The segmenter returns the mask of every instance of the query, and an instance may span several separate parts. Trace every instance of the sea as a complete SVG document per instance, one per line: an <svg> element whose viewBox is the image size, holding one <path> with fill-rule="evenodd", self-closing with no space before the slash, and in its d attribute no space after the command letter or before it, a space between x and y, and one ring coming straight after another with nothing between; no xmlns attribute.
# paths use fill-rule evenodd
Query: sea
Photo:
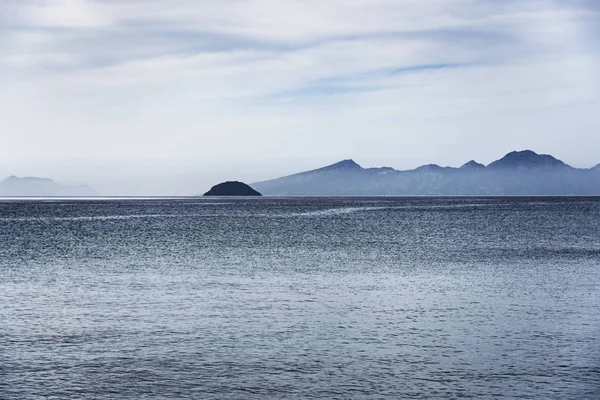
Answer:
<svg viewBox="0 0 600 400"><path fill-rule="evenodd" d="M376 197L262 198L32 199L0 199L0 399L458 399L600 399L600 198L571 197L497 198Z"/></svg>

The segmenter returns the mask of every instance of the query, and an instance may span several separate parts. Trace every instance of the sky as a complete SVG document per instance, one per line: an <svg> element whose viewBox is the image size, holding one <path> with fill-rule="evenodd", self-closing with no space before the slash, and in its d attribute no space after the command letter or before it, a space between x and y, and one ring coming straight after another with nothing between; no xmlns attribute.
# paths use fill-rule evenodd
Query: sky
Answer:
<svg viewBox="0 0 600 400"><path fill-rule="evenodd" d="M221 180L259 181L314 168L351 158L365 167L385 166L404 170L431 163L457 167L472 159L486 164L513 150L529 149L551 154L576 167L589 167L600 163L600 1L594 0L77 0L0 0L0 179L8 175L49 177L66 184L89 184L105 195L186 195L202 193Z"/></svg>

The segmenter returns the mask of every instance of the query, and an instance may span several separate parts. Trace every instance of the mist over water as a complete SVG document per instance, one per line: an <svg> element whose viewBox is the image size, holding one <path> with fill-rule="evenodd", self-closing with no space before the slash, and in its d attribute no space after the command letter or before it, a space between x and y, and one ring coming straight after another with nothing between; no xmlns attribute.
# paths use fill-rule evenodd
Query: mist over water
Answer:
<svg viewBox="0 0 600 400"><path fill-rule="evenodd" d="M0 398L276 398L494 398L597 399L600 395L600 204L599 198L537 198L313 198L0 201Z"/></svg>

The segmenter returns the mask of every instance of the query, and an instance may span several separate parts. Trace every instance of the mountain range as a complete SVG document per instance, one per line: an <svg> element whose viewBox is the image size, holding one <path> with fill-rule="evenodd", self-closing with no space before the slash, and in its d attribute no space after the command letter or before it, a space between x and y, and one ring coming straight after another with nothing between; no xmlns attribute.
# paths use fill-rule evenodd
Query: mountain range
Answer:
<svg viewBox="0 0 600 400"><path fill-rule="evenodd" d="M97 196L98 194L94 189L89 186L83 185L69 186L71 185L63 185L47 178L29 177L20 178L15 176L11 176L0 182L0 196L63 196L67 197L74 196Z"/></svg>
<svg viewBox="0 0 600 400"><path fill-rule="evenodd" d="M486 166L472 160L458 168L441 166L434 164L424 165L413 170L402 171L387 167L377 168L364 168L352 160L346 160L318 169L266 181L254 183L251 186L265 195L291 196L296 195L355 195L359 196L372 195L474 195L600 195L600 164L590 169L574 168L550 155L536 153L530 150L512 152Z"/></svg>

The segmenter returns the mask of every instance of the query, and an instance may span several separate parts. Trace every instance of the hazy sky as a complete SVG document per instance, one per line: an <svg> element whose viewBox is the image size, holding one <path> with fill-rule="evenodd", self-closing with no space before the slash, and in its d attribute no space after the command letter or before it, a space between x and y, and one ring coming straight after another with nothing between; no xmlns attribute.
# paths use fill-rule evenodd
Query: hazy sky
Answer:
<svg viewBox="0 0 600 400"><path fill-rule="evenodd" d="M527 148L554 155L575 166L587 167L600 163L600 1L592 0L137 0L0 0L0 179L10 174L51 177L65 183L89 183L105 194L196 194L221 180L236 179L250 182L323 166L350 157L364 166L391 166L403 170L427 163L457 166L473 158L487 164L510 150Z"/></svg>

